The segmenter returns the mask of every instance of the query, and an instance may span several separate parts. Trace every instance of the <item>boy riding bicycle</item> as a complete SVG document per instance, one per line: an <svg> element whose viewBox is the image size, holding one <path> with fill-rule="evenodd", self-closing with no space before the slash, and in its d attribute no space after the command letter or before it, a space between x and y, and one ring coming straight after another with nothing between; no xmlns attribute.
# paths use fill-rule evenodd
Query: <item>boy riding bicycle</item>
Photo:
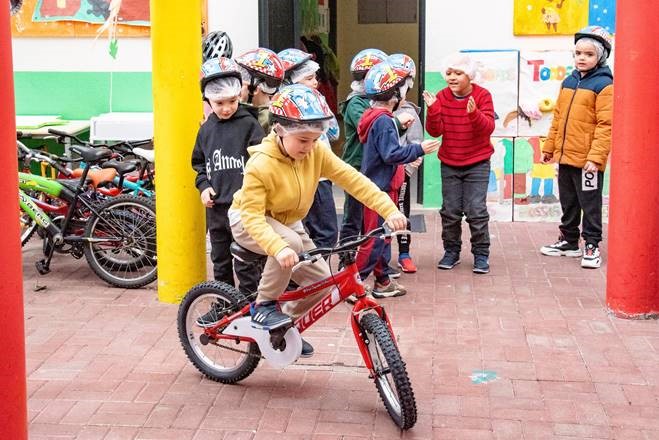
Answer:
<svg viewBox="0 0 659 440"><path fill-rule="evenodd" d="M298 301L287 303L283 312L276 302L292 278L298 285L308 285L331 276L328 263L321 259L312 264L302 266L294 274L291 269L298 261L298 253L315 247L301 223L313 202L319 178L324 176L338 184L385 219L387 224L394 230L405 229L407 221L386 193L381 191L369 180L326 148L318 147L318 139L327 127L327 121L333 116L325 101L317 91L302 85L292 85L282 89L269 106L274 130L260 144L248 149L251 156L246 165L243 186L234 196L234 201L229 211L229 217L235 241L244 248L268 257L258 289L258 295L251 311L253 324L269 330L291 325L293 319L303 314L326 292L321 292ZM313 346L303 341L302 357L313 355Z"/></svg>

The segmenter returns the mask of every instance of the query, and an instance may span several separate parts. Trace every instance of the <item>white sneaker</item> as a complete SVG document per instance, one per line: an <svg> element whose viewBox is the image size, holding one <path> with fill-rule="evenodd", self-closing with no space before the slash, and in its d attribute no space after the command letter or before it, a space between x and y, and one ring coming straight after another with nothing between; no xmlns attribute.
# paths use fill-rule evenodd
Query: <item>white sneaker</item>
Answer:
<svg viewBox="0 0 659 440"><path fill-rule="evenodd" d="M601 254L598 247L590 243L587 243L585 248L585 252L581 261L581 267L586 268L591 268L593 269L601 267Z"/></svg>
<svg viewBox="0 0 659 440"><path fill-rule="evenodd" d="M561 237L559 237L558 241L553 244L540 247L540 251L543 255L550 256L557 256L578 257L582 256L582 252L578 245L570 244Z"/></svg>

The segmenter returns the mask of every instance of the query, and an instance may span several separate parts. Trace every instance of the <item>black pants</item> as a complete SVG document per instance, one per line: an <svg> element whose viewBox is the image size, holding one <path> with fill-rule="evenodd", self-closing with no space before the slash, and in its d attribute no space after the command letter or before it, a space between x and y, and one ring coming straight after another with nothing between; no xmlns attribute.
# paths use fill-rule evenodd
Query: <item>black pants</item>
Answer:
<svg viewBox="0 0 659 440"><path fill-rule="evenodd" d="M337 213L332 190L332 182L328 180L324 180L319 182L317 190L314 197L314 201L307 215L303 221L304 225L316 247L334 247L338 239Z"/></svg>
<svg viewBox="0 0 659 440"><path fill-rule="evenodd" d="M406 175L403 185L399 191L398 204L399 209L409 220L410 214L411 200L410 195L411 191L410 184L410 176ZM411 241L411 235L397 235L399 254L409 254ZM408 219L408 229L411 227Z"/></svg>
<svg viewBox="0 0 659 440"><path fill-rule="evenodd" d="M233 259L230 249L230 245L233 240L228 217L228 210L231 205L225 204L206 209L206 224L210 235L211 245L211 258L213 265L214 279L235 286L234 277L234 268L239 282L239 290L246 294L256 292L261 276L265 259L254 262L246 263Z"/></svg>
<svg viewBox="0 0 659 440"><path fill-rule="evenodd" d="M489 256L490 239L489 232L489 214L487 210L486 199L490 168L490 161L486 160L469 166L461 167L454 167L441 163L441 169L443 204L440 211L442 222L442 238L445 251L460 252L462 242L461 238L462 232L462 219L464 215L471 231L471 250L474 255L482 255Z"/></svg>
<svg viewBox="0 0 659 440"><path fill-rule="evenodd" d="M363 204L346 192L345 196L343 222L342 224L339 238L341 240L361 234L363 222Z"/></svg>
<svg viewBox="0 0 659 440"><path fill-rule="evenodd" d="M581 214L583 210L582 238L587 242L597 246L602 239L602 202L603 172L597 171L597 188L589 191L582 191L582 169L567 165L560 164L559 169L558 180L559 194L562 211L561 224L559 228L563 239L572 244L577 244L579 239L579 227L581 223Z"/></svg>

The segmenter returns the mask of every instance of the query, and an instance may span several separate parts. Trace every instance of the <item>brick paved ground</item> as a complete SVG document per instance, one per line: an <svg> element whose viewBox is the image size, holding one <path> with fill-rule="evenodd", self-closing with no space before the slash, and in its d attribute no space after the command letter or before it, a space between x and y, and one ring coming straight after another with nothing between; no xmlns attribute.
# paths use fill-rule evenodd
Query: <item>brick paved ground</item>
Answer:
<svg viewBox="0 0 659 440"><path fill-rule="evenodd" d="M471 259L467 252L461 265L449 272L434 269L440 254L437 214L427 215L428 232L414 237L413 249L420 272L400 279L411 291L406 297L385 300L415 389L420 420L411 431L401 434L389 419L361 362L350 330L346 328L347 308L339 307L307 334L316 349L316 356L280 371L261 364L254 374L239 385L227 386L204 380L186 359L177 339L175 319L178 306L158 303L155 288L128 290L110 288L92 274L84 262L61 256L54 261L52 274L38 278L33 263L40 253L35 241L24 252L24 261L30 438L99 439L399 439L497 439L592 438L659 439L659 323L611 319L604 307L605 270L582 271L578 259L541 257L536 248L556 237L555 224L492 223L492 273L483 277L471 274Z"/></svg>

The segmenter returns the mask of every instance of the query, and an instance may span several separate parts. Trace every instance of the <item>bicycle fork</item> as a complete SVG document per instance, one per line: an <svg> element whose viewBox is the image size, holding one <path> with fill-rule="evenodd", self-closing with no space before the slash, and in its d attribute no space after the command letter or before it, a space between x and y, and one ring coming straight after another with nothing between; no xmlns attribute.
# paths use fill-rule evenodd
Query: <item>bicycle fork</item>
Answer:
<svg viewBox="0 0 659 440"><path fill-rule="evenodd" d="M48 250L48 254L45 259L36 262L37 271L42 275L44 275L50 272L49 265L52 258L55 247L62 244L64 242L64 238L62 232L40 208L36 204L26 193L19 189L19 204L22 210L26 213L41 227L47 232L53 243Z"/></svg>

